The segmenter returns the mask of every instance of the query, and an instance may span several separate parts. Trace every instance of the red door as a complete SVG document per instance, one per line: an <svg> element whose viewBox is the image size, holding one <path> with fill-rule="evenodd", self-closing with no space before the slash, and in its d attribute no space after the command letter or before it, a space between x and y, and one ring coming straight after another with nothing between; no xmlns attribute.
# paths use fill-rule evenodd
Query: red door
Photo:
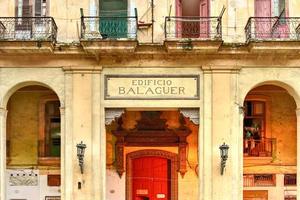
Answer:
<svg viewBox="0 0 300 200"><path fill-rule="evenodd" d="M132 186L133 192L132 190L133 200L169 200L170 196L170 176L169 178L170 163L167 159L158 157L143 157L132 160L132 164L133 168L132 169Z"/></svg>
<svg viewBox="0 0 300 200"><path fill-rule="evenodd" d="M258 18L256 22L255 20L255 29L256 37L259 38L270 38L272 37L271 33L272 23L271 19L265 18L267 17L271 17L271 0L255 0L255 17L265 17L261 19Z"/></svg>
<svg viewBox="0 0 300 200"><path fill-rule="evenodd" d="M205 38L209 37L209 17L209 0L200 0L200 7L199 12L200 10L200 17L202 18L200 24L200 35L199 33L200 38Z"/></svg>

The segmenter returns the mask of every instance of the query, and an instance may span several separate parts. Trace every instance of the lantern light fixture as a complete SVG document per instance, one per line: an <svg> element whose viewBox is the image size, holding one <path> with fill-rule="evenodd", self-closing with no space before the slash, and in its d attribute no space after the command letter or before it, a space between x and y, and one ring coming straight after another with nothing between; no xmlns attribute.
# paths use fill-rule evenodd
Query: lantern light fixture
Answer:
<svg viewBox="0 0 300 200"><path fill-rule="evenodd" d="M221 163L221 175L225 174L224 173L224 170L226 165L226 161L228 158L228 151L229 147L225 142L218 148L220 149Z"/></svg>
<svg viewBox="0 0 300 200"><path fill-rule="evenodd" d="M85 145L82 140L80 143L76 145L77 149L77 157L79 162L79 166L80 168L81 174L83 174L84 160L84 156L86 147L86 143Z"/></svg>

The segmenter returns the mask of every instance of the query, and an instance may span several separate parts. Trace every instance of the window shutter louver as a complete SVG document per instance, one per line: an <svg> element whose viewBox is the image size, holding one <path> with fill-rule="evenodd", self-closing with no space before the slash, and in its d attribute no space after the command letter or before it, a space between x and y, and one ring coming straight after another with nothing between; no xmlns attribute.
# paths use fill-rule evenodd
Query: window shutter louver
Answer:
<svg viewBox="0 0 300 200"><path fill-rule="evenodd" d="M29 0L23 0L22 13L22 17L32 17L32 6L30 6L30 4Z"/></svg>
<svg viewBox="0 0 300 200"><path fill-rule="evenodd" d="M42 16L42 0L35 0L35 17L39 17Z"/></svg>

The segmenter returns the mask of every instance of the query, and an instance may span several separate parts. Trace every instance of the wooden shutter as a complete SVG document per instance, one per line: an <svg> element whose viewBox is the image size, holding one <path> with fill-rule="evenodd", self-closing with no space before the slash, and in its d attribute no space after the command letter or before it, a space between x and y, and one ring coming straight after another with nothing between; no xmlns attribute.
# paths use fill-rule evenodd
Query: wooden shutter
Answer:
<svg viewBox="0 0 300 200"><path fill-rule="evenodd" d="M200 0L200 10L199 8L200 13L200 17L209 17L209 4L208 0Z"/></svg>
<svg viewBox="0 0 300 200"><path fill-rule="evenodd" d="M255 0L255 17L271 17L271 0Z"/></svg>
<svg viewBox="0 0 300 200"><path fill-rule="evenodd" d="M181 17L182 15L182 0L176 0L176 17ZM176 36L177 38L181 38L182 36L182 23L181 21L177 21L176 24Z"/></svg>
<svg viewBox="0 0 300 200"><path fill-rule="evenodd" d="M209 31L210 33L209 27L210 29L210 23L209 19L204 19L207 17L209 17L209 0L200 0L199 16L203 18L200 23L199 37L201 38L205 38L209 37Z"/></svg>
<svg viewBox="0 0 300 200"><path fill-rule="evenodd" d="M23 0L22 13L22 17L32 17L32 6L30 4L30 0Z"/></svg>
<svg viewBox="0 0 300 200"><path fill-rule="evenodd" d="M33 16L38 17L42 16L42 0L35 0L35 15Z"/></svg>

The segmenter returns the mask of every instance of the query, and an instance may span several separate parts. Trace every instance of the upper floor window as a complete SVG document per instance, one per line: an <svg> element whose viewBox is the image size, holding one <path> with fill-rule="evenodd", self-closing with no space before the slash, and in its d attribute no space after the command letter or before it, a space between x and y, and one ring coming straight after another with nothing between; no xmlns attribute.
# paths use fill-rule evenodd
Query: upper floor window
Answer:
<svg viewBox="0 0 300 200"><path fill-rule="evenodd" d="M15 0L15 16L18 17L40 17L47 16L49 15L48 11L49 3L50 0Z"/></svg>
<svg viewBox="0 0 300 200"><path fill-rule="evenodd" d="M60 132L61 128L60 107L60 103L57 98L53 96L42 98L40 103L39 118L40 119L39 126L39 164L53 164L58 165L59 161L60 154L61 140L61 134Z"/></svg>
<svg viewBox="0 0 300 200"><path fill-rule="evenodd" d="M244 105L245 109L244 124L244 129L245 133L244 137L247 138L252 138L256 140L258 140L264 137L265 137L265 116L266 111L265 106L265 102L263 101L245 101Z"/></svg>
<svg viewBox="0 0 300 200"><path fill-rule="evenodd" d="M176 0L176 17L182 18L176 22L176 27L177 37L188 38L200 38L198 37L204 38L209 37L210 22L208 18L210 14L209 5L209 0L200 0L196 1L182 0Z"/></svg>
<svg viewBox="0 0 300 200"><path fill-rule="evenodd" d="M286 17L286 1L284 0L274 0L274 16L279 16L282 12L282 17Z"/></svg>
<svg viewBox="0 0 300 200"><path fill-rule="evenodd" d="M280 17L286 17L286 16L288 12L288 8L286 5L287 0L255 0L255 17L267 17L278 16L284 11L283 15Z"/></svg>

